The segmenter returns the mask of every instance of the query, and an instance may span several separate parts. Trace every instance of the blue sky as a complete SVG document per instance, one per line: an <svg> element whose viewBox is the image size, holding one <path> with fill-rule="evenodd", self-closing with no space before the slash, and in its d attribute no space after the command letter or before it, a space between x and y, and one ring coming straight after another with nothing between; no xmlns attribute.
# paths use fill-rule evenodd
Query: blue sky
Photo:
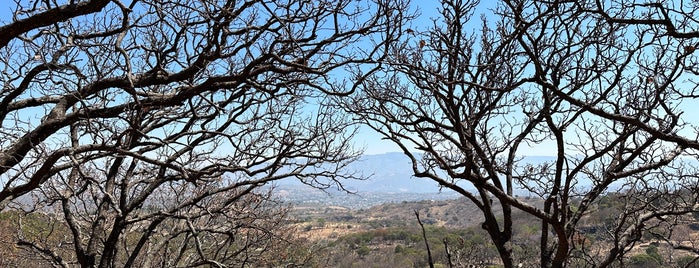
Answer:
<svg viewBox="0 0 699 268"><path fill-rule="evenodd" d="M365 148L365 154L379 154L389 152L400 151L399 147L387 140L383 140L379 137L371 130L367 128L362 128L356 137L356 146ZM419 31L425 30L433 24L432 18L438 17L439 1L416 1L412 3L419 9L421 14L419 18L412 23L411 28ZM523 155L534 156L546 156L555 155L556 151L556 145L552 140L538 144L527 146L523 144L517 151ZM697 126L699 119L699 105L697 105L697 99L689 98L684 98L678 106L679 110L683 111L681 118L691 125ZM470 26L474 31L478 31L480 27L480 21L478 18L483 14L489 18L489 9L493 9L496 1L482 1L474 14L474 18ZM691 81L697 76L689 75L685 73L682 78L677 79L675 83L676 87L686 87L681 90L688 91L695 86L696 81ZM696 139L697 131L690 128L686 128L679 133L689 139ZM566 133L566 137L571 138L577 138L572 130Z"/></svg>
<svg viewBox="0 0 699 268"><path fill-rule="evenodd" d="M380 154L388 152L395 152L400 151L399 147L387 140L382 140L380 136L368 128L362 127L355 138L355 147L360 148L364 148L366 154ZM433 24L433 18L438 17L439 1L434 0L430 1L414 1L412 5L419 10L420 15L418 19L412 22L411 28L418 30L425 30ZM521 152L525 155L552 155L555 151L555 145L552 141L527 148L521 148ZM696 100L685 100L681 107L686 113L682 116L686 120L693 120L692 124L696 124L695 115L699 115L699 106L694 104ZM493 2L489 1L483 1L474 15L474 25L471 26L475 32L478 30L480 21L477 18L482 14L487 14L489 9L493 7ZM2 5L0 8L0 25L3 25L11 21L11 13L14 5ZM687 137L691 138L693 133L683 133Z"/></svg>

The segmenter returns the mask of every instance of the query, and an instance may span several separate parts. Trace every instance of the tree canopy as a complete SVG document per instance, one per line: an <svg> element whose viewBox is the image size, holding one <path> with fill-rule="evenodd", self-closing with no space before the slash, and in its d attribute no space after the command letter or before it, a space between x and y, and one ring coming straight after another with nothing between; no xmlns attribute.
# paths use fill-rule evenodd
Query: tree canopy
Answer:
<svg viewBox="0 0 699 268"><path fill-rule="evenodd" d="M414 17L406 0L355 1L113 0L17 0L10 4L11 15L0 26L0 123L0 209L4 218L13 220L13 234L0 236L48 264L61 267L163 266L302 265L303 260L271 260L289 238L284 223L285 212L259 187L283 178L294 178L318 188L342 187L341 180L359 177L343 168L360 154L350 143L359 122L397 145L411 161L414 174L462 194L477 206L485 219L481 227L488 233L504 266L537 265L544 267L624 265L630 251L640 242L652 240L690 254L699 254L699 248L676 238L699 213L698 130L696 118L698 93L699 6L694 2L500 0L486 10L478 0L443 0L431 26L408 25ZM541 229L536 232L536 260L515 250L530 245L519 237L512 218L521 211L536 219ZM544 144L553 148L547 161L531 162L524 156ZM519 190L544 200L540 207L516 197ZM589 217L604 213L603 224L588 225Z"/></svg>
<svg viewBox="0 0 699 268"><path fill-rule="evenodd" d="M482 226L495 244L505 267L515 267L524 256L513 256L513 247L518 246L513 231L512 210L520 210L536 217L540 223L538 263L542 267L561 267L576 264L594 267L606 267L624 260L624 256L648 233L677 249L697 253L697 249L670 239L671 231L698 210L699 184L697 177L698 124L696 120L698 59L695 51L699 45L699 7L695 2L593 1L554 1L502 0L486 11L478 1L443 0L439 15L430 27L406 29L398 42L394 43L382 69L363 81L358 94L338 101L343 107L386 139L396 143L411 160L416 176L434 180L444 187L457 191L479 206L486 219ZM591 247L574 243L587 217L598 210L601 197L610 191L619 192L617 196L624 208L602 228L605 242ZM547 143L553 150L537 152L553 158L542 162L529 162L524 155ZM540 208L515 197L518 189L546 200Z"/></svg>
<svg viewBox="0 0 699 268"><path fill-rule="evenodd" d="M21 226L12 243L38 254L53 265L66 267L79 263L82 267L226 265L255 262L257 254L276 244L281 212L256 188L281 178L296 178L316 187L342 186L337 181L357 176L341 169L358 155L348 140L355 133L350 120L334 112L325 104L328 96L350 94L355 77L345 79L346 70L371 70L384 55L406 7L399 1L356 1L92 0L36 1L11 2L11 15L0 27L0 81L4 84L0 96L0 209L23 211L17 219L39 219L50 222L49 229L30 235ZM50 226L65 228L70 236L51 238Z"/></svg>

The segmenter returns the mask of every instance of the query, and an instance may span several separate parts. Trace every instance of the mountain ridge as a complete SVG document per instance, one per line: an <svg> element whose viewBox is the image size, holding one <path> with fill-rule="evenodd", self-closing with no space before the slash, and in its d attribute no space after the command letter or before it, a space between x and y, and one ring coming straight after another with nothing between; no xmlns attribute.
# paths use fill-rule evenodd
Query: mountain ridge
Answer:
<svg viewBox="0 0 699 268"><path fill-rule="evenodd" d="M397 152L390 152L381 154L362 155L358 160L352 163L347 167L347 171L356 173L367 178L362 180L345 180L341 182L344 188L350 192L359 193L434 193L446 191L451 192L451 190L445 189L441 189L437 182L426 178L418 178L413 175L412 165L410 161L403 153ZM555 160L554 156L524 156L523 163L538 164ZM299 181L294 179L286 179L277 182L276 187L297 186L301 186L306 185ZM475 189L470 185L465 183L461 186L470 191ZM420 153L415 155L420 158ZM336 189L328 189L331 192Z"/></svg>

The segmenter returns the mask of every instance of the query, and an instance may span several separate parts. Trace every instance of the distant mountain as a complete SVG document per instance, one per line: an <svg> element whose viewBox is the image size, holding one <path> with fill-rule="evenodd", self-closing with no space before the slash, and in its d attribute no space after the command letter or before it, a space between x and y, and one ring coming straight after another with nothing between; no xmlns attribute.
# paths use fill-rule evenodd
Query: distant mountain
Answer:
<svg viewBox="0 0 699 268"><path fill-rule="evenodd" d="M329 189L324 192L310 187L294 179L287 179L278 181L273 184L282 198L293 203L337 205L352 208L363 208L377 204L408 201L453 199L461 195L448 189L440 189L437 183L429 179L414 177L409 159L403 153L384 153L386 154L365 155L348 167L348 171L353 171L360 175L369 178L365 180L346 180L342 182L345 188L356 194L350 194L339 192L333 188ZM551 156L525 156L520 163L522 169L529 165L537 166L547 163L553 163L557 157ZM524 189L520 187L514 188L514 195L522 197L532 197L534 194ZM582 189L591 187L593 182L586 180L576 182L575 187ZM683 158L682 160L694 165L699 166L697 159ZM475 189L465 181L462 185L466 190L472 191ZM614 191L618 185L614 184L607 190ZM537 185L533 181L531 186Z"/></svg>
<svg viewBox="0 0 699 268"><path fill-rule="evenodd" d="M440 191L438 184L430 179L414 177L410 160L402 153L394 153L390 153L371 155L364 155L357 161L348 166L348 170L369 178L365 180L349 180L343 181L344 187L351 191L360 193L364 192L381 193L435 193ZM555 157L549 156L526 156L523 162L535 165L555 160ZM296 180L290 179L275 183L279 186L297 186L302 184ZM473 188L467 184L462 185L468 190Z"/></svg>
<svg viewBox="0 0 699 268"><path fill-rule="evenodd" d="M384 153L386 154L368 155L364 155L357 161L351 164L347 170L351 172L355 172L363 177L369 178L365 180L349 180L343 181L343 186L347 189L354 192L409 193L432 193L439 192L439 188L437 183L428 179L414 178L410 161L403 153ZM288 179L275 183L279 186L294 186L302 184L294 179Z"/></svg>
<svg viewBox="0 0 699 268"><path fill-rule="evenodd" d="M384 153L386 154L366 155L349 167L369 177L367 180L349 182L348 189L364 192L426 193L432 193L440 191L437 183L431 180L423 178L417 178L413 176L413 172L410 160L403 153Z"/></svg>

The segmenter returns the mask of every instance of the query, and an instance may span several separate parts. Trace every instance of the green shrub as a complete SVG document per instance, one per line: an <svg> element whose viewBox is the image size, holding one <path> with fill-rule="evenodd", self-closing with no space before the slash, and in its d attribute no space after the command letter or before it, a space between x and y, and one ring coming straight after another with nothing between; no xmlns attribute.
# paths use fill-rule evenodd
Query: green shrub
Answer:
<svg viewBox="0 0 699 268"><path fill-rule="evenodd" d="M646 254L654 259L657 263L662 264L663 262L663 260L658 251L656 244L651 244L646 250Z"/></svg>
<svg viewBox="0 0 699 268"><path fill-rule="evenodd" d="M631 267L642 267L646 268L661 267L661 263L653 256L651 256L647 254L637 254L639 255L632 256L629 261L630 268Z"/></svg>
<svg viewBox="0 0 699 268"><path fill-rule="evenodd" d="M371 250L368 246L364 245L361 246L356 250L357 254L361 256L365 256L369 254L371 251Z"/></svg>
<svg viewBox="0 0 699 268"><path fill-rule="evenodd" d="M697 257L691 256L681 256L677 261L677 267L697 268L699 268L699 260L695 261L693 260ZM689 266L686 266L690 264L691 263L693 263Z"/></svg>

